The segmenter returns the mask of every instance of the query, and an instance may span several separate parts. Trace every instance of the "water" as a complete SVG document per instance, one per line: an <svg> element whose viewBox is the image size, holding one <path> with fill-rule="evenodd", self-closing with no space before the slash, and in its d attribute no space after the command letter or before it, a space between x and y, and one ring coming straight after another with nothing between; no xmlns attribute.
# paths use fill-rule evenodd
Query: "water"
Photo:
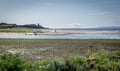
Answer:
<svg viewBox="0 0 120 71"><path fill-rule="evenodd" d="M120 39L120 34L74 34L60 35L32 35L18 34L8 34L10 35L6 34L0 34L0 38L20 38L33 39L33 38L38 39Z"/></svg>

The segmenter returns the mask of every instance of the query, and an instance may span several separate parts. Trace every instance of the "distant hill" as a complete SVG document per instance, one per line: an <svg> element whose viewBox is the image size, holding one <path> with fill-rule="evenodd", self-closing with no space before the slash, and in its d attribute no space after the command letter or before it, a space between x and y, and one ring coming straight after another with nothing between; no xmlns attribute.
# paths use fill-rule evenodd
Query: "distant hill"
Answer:
<svg viewBox="0 0 120 71"><path fill-rule="evenodd" d="M105 26L101 27L97 27L98 29L105 30L120 30L120 26Z"/></svg>
<svg viewBox="0 0 120 71"><path fill-rule="evenodd" d="M43 25L37 24L38 25L34 24L28 24L22 25L12 24L4 23L0 23L0 28L3 28L1 29L6 28L14 28L18 27L23 28L27 28L40 29L44 29L46 27L41 26Z"/></svg>

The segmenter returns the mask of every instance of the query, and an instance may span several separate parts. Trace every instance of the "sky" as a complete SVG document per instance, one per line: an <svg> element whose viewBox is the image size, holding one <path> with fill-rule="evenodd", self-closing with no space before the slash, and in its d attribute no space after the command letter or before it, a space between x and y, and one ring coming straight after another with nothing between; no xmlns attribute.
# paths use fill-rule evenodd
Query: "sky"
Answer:
<svg viewBox="0 0 120 71"><path fill-rule="evenodd" d="M38 24L38 23L46 27L53 28L76 28L91 27L108 26L120 26L120 0L0 0L0 22L12 23L19 24Z"/></svg>

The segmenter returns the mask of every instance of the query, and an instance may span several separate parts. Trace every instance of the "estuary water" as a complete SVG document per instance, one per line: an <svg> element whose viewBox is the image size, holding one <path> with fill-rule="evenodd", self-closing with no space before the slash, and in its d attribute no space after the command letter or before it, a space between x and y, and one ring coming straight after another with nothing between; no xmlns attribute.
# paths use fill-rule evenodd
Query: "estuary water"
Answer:
<svg viewBox="0 0 120 71"><path fill-rule="evenodd" d="M36 35L30 34L32 35L18 34L0 34L0 38L20 38L33 39L120 39L120 34L69 34L57 35L53 34L55 35Z"/></svg>

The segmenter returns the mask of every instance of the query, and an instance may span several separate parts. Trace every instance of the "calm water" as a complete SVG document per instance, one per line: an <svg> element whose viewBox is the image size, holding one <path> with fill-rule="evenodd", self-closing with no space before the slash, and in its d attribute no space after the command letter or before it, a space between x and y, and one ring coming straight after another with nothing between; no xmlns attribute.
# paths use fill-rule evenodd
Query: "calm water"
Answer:
<svg viewBox="0 0 120 71"><path fill-rule="evenodd" d="M30 39L28 38L42 39L120 39L120 34L75 34L61 35L32 35L18 34L8 34L10 35L4 34L5 35L0 34L0 38L25 38Z"/></svg>

